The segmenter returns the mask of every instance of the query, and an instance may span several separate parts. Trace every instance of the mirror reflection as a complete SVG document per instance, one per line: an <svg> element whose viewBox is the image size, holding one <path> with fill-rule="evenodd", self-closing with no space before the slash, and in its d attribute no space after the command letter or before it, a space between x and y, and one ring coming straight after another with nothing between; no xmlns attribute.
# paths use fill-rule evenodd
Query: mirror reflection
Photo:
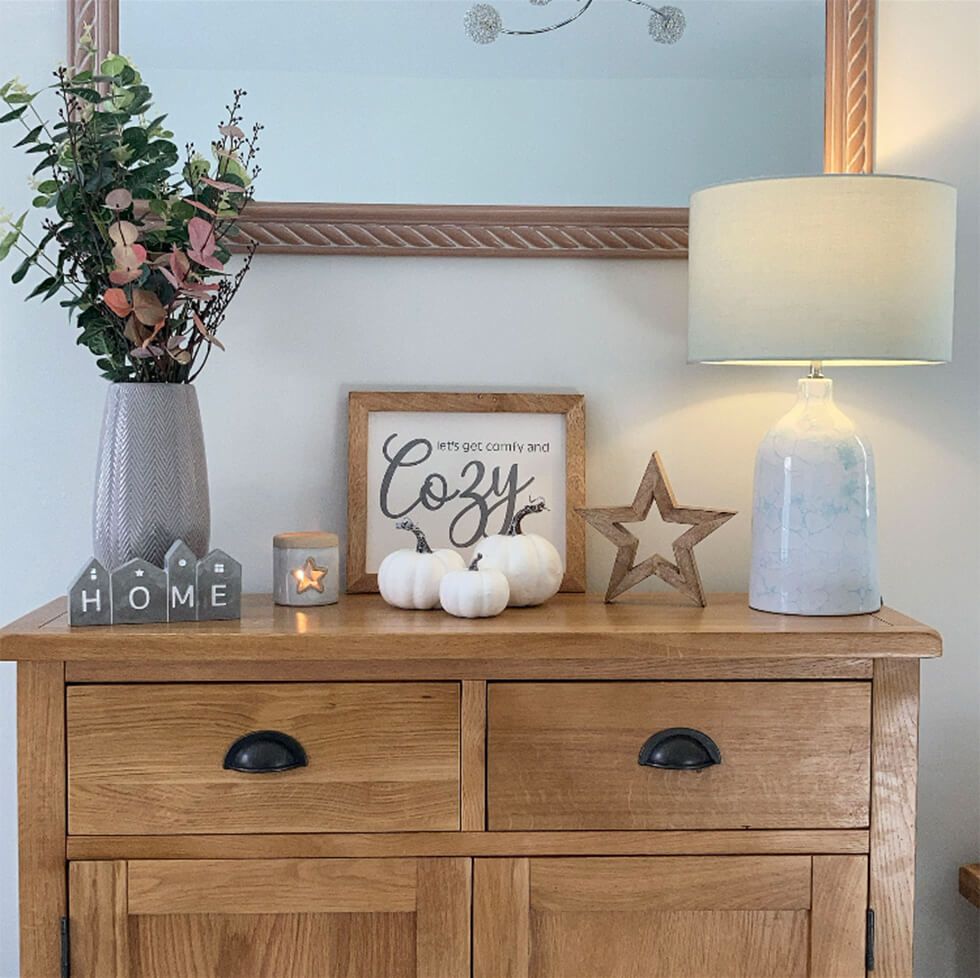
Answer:
<svg viewBox="0 0 980 978"><path fill-rule="evenodd" d="M706 184L769 174L820 172L823 158L824 0L676 0L671 6L623 0L324 0L121 0L120 49L138 63L177 132L194 134L204 150L233 87L246 88L248 116L264 122L261 194L264 200L352 203L686 206L691 191Z"/></svg>

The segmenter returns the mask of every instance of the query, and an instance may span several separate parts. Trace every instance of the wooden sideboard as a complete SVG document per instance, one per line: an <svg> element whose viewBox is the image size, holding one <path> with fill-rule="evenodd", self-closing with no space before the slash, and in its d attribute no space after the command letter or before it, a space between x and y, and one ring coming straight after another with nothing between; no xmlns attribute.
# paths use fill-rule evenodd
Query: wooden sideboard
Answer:
<svg viewBox="0 0 980 978"><path fill-rule="evenodd" d="M856 978L874 961L874 978L911 978L919 659L941 654L937 633L888 608L869 616L823 619L773 616L749 610L742 595L714 595L704 610L672 596L628 598L616 604L569 594L540 607L477 622L388 608L375 596L348 597L332 608L275 608L268 597L247 597L242 621L71 630L57 601L0 632L0 659L18 660L21 958L25 978L162 978Z"/></svg>

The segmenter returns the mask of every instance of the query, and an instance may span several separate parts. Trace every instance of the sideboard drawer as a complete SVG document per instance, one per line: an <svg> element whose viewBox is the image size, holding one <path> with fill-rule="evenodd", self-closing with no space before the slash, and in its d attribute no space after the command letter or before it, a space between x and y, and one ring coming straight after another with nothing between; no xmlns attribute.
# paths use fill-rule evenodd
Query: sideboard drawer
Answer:
<svg viewBox="0 0 980 978"><path fill-rule="evenodd" d="M488 703L488 826L494 830L857 828L869 825L871 689L866 682L643 682L565 683L492 683ZM718 749L721 761L699 770L640 766L640 751L655 733L679 728L707 735ZM694 762L698 751L711 752L689 734L673 734L656 758L669 763Z"/></svg>
<svg viewBox="0 0 980 978"><path fill-rule="evenodd" d="M71 834L175 834L459 830L459 685L454 683L275 684L70 686L67 695L68 785L68 829ZM259 731L283 733L301 745L307 765L269 773L242 772L224 767L229 749L243 736Z"/></svg>

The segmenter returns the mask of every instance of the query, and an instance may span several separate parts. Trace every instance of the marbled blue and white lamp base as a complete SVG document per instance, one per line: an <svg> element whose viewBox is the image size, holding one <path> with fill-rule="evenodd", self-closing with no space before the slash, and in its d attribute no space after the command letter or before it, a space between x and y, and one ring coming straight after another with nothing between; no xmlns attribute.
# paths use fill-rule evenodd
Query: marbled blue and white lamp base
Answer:
<svg viewBox="0 0 980 978"><path fill-rule="evenodd" d="M881 606L877 552L877 524L874 461L870 444L833 402L832 381L824 378L800 379L798 404L767 433L758 451L756 463L752 535L752 560L749 603L752 608L770 612L805 615L846 615L876 612Z"/></svg>

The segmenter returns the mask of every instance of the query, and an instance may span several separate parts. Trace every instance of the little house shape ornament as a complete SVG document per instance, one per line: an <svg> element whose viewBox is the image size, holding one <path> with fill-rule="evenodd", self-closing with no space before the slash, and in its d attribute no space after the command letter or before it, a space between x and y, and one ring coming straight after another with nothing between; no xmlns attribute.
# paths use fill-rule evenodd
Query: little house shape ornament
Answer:
<svg viewBox="0 0 980 978"><path fill-rule="evenodd" d="M703 607L707 604L693 552L694 546L736 515L734 511L711 510L681 506L677 503L658 452L653 452L631 505L605 508L577 509L578 514L617 546L617 553L605 599L607 603L651 576L656 576ZM639 564L635 564L639 539L623 527L623 523L643 523L655 501L662 520L666 522L685 524L690 527L672 543L675 564L656 553Z"/></svg>
<svg viewBox="0 0 980 978"><path fill-rule="evenodd" d="M167 552L165 559L165 568L167 575L167 591L169 618L170 622L196 621L198 616L197 566L198 558L183 540L176 540Z"/></svg>
<svg viewBox="0 0 980 978"><path fill-rule="evenodd" d="M93 559L87 562L69 589L69 621L72 626L105 626L111 624L112 616L110 575L100 561Z"/></svg>
<svg viewBox="0 0 980 978"><path fill-rule="evenodd" d="M140 624L167 621L167 581L165 571L142 559L136 558L111 573L112 605L112 624Z"/></svg>
<svg viewBox="0 0 980 978"><path fill-rule="evenodd" d="M241 615L241 588L242 568L240 563L220 549L214 549L197 563L198 621L239 619Z"/></svg>

